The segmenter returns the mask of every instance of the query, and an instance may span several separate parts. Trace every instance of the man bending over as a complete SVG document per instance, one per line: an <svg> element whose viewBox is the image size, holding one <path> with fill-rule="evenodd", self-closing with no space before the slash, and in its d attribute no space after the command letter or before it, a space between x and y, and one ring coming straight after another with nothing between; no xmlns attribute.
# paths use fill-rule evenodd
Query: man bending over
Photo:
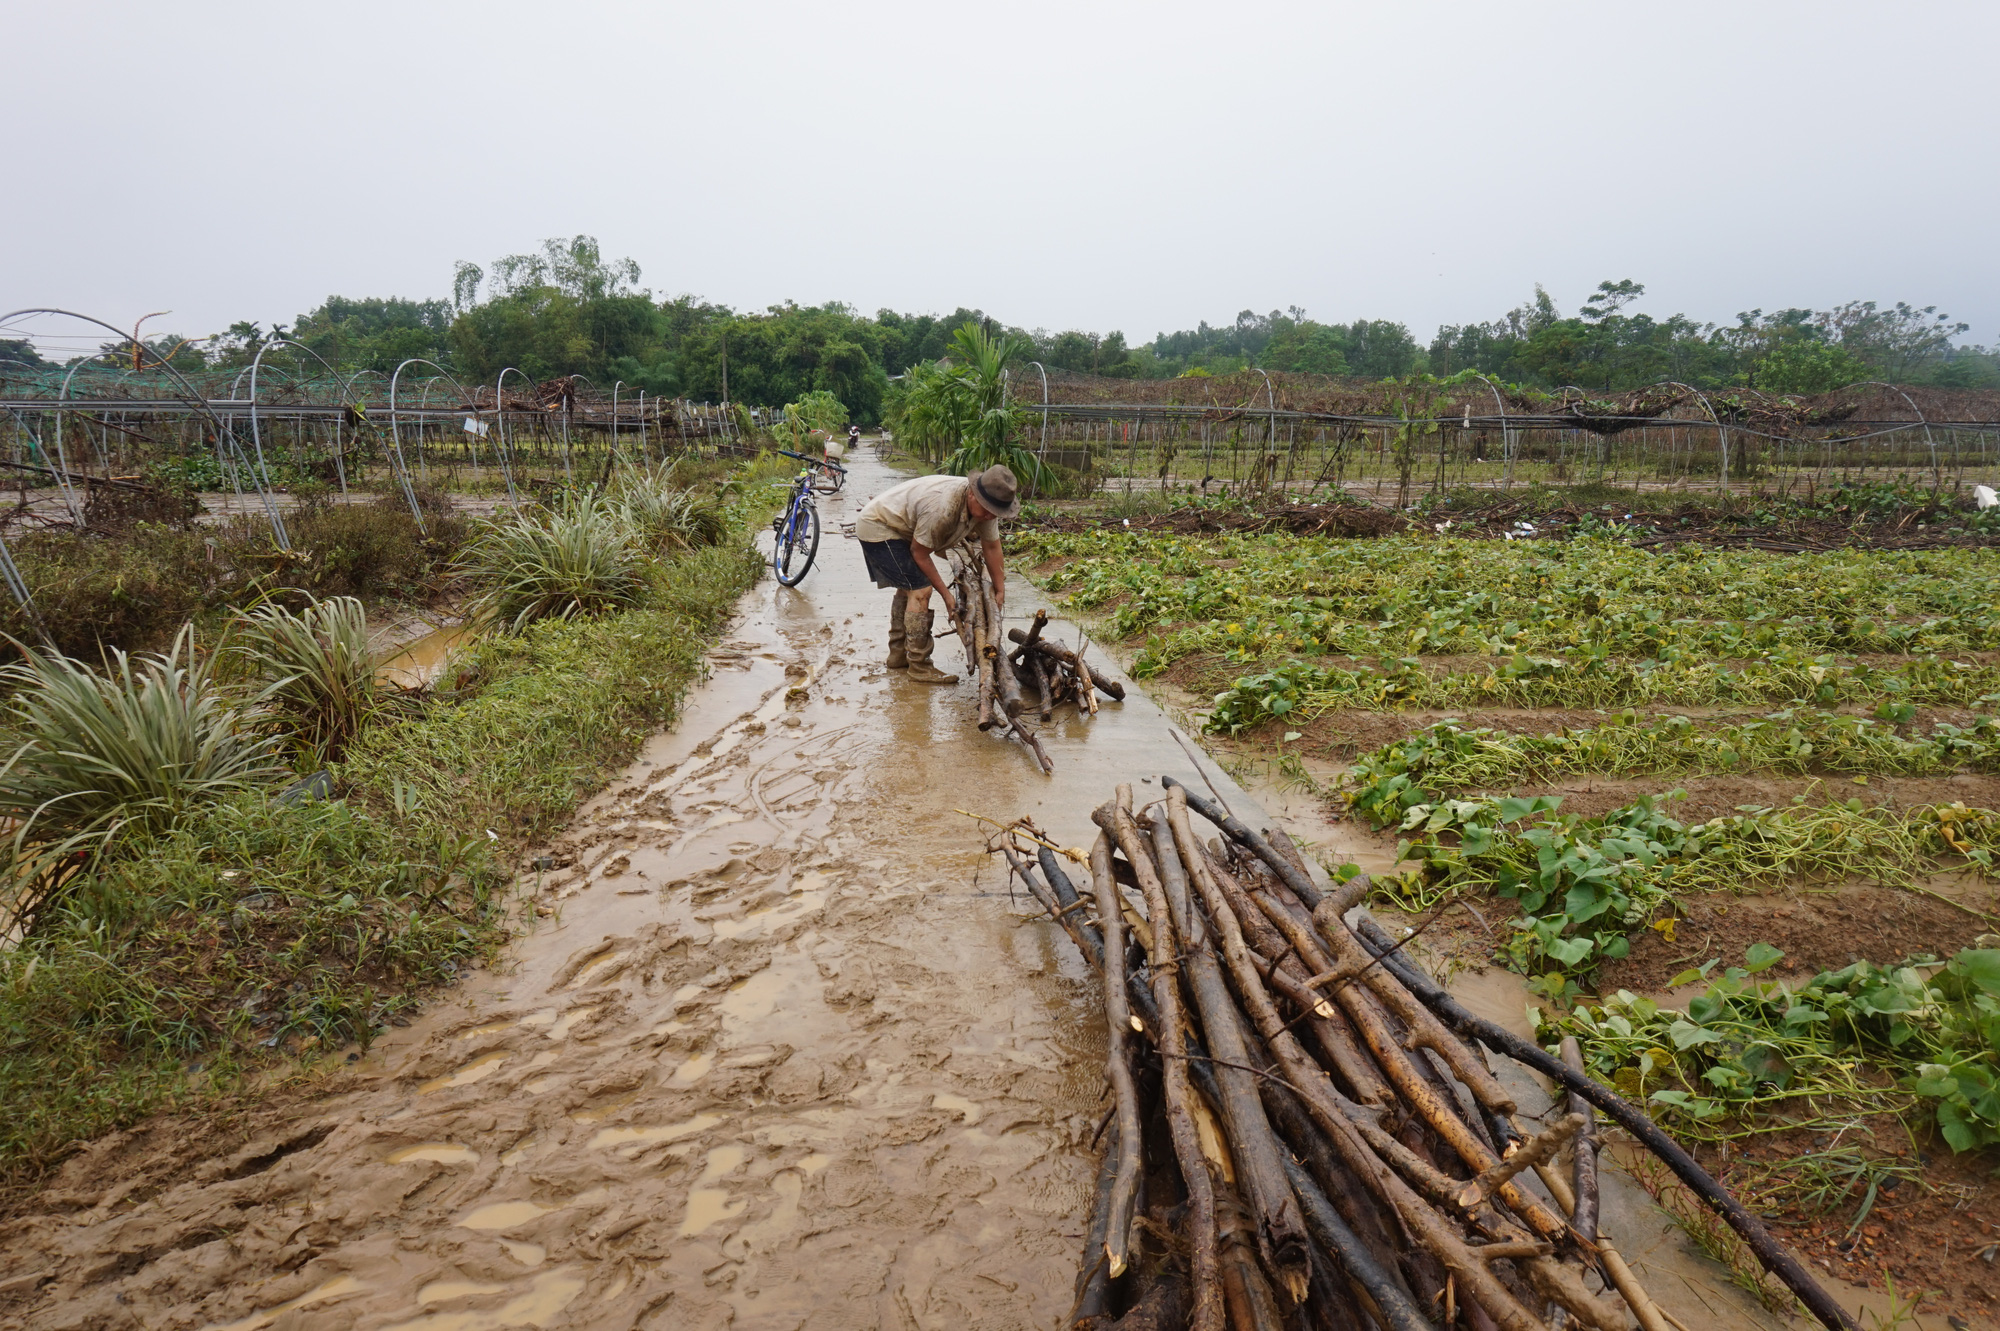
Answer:
<svg viewBox="0 0 2000 1331"><path fill-rule="evenodd" d="M956 684L958 676L934 668L930 595L934 588L943 599L947 615L956 623L952 594L933 557L977 534L997 604L1005 606L1004 564L998 520L1015 516L1019 509L1017 478L1008 467L998 464L970 477L926 476L905 481L880 494L862 509L855 526L868 571L876 586L894 589L890 614L888 668L908 670L911 679L932 684Z"/></svg>

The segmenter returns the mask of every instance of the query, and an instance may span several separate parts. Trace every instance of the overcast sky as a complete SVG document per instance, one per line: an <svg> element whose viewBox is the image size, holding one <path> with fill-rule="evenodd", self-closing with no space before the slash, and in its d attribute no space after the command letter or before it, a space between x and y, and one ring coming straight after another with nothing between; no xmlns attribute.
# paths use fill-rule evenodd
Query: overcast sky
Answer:
<svg viewBox="0 0 2000 1331"><path fill-rule="evenodd" d="M1986 3L1410 3L1092 4L400 3L92 5L3 0L9 125L0 208L0 307L63 305L120 322L169 308L148 330L208 334L239 318L286 321L330 295L447 296L455 259L480 262L582 231L642 265L644 286L753 309L789 299L945 313L961 303L1027 327L1121 329L1132 339L1296 304L1318 319L1396 318L1425 339L1439 323L1495 318L1542 283L1570 313L1600 279L1635 278L1649 289L1637 309L1727 322L1739 310L1869 299L1934 304L1973 324L1972 340L2000 341L2000 277L1993 252L2000 5Z"/></svg>

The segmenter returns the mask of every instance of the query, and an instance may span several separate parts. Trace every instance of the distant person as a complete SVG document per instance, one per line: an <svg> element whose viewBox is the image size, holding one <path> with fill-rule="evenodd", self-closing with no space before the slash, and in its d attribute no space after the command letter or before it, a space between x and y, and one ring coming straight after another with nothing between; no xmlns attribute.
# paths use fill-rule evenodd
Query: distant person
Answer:
<svg viewBox="0 0 2000 1331"><path fill-rule="evenodd" d="M959 677L935 669L931 660L934 648L929 600L933 588L943 598L948 618L954 616L952 593L932 556L977 535L997 604L1005 607L1004 563L999 522L1019 512L1018 481L1010 468L998 464L970 477L926 476L902 482L874 498L857 517L855 536L860 540L868 573L878 587L895 589L890 612L888 668L909 670L910 679L929 684L953 684Z"/></svg>

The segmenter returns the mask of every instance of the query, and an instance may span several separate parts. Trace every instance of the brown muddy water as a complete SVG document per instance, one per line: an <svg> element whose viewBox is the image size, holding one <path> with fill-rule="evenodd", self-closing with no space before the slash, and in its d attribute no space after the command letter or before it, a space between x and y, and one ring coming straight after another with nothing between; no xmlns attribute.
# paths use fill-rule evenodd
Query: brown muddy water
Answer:
<svg viewBox="0 0 2000 1331"><path fill-rule="evenodd" d="M982 852L982 831L962 810L1004 820L1029 812L1063 845L1089 844L1088 811L1121 779L1194 774L1160 710L1138 689L1090 722L1068 716L1044 732L1057 773L1045 779L1019 748L976 732L971 687L929 688L880 667L887 603L838 526L897 476L862 456L846 494L821 501L827 534L803 588L756 587L674 732L654 736L638 761L583 811L523 885L532 932L407 1029L392 1031L318 1094L276 1101L230 1138L164 1119L93 1144L0 1230L0 1327L477 1330L489 1328L893 1328L1056 1328L1069 1311L1101 1109L1101 1022L1081 959ZM1626 1186L1607 1189L1606 1223L1662 1303L1688 1326L1773 1326ZM1522 1025L1520 987L1492 972L1458 983L1489 1014ZM1042 601L1020 578L1010 582L1009 618L1025 618ZM1317 811L1289 810L1302 838L1329 839ZM1240 813L1257 802L1212 766L1209 773ZM949 638L940 663L964 664Z"/></svg>
<svg viewBox="0 0 2000 1331"><path fill-rule="evenodd" d="M418 623L413 636L401 637L392 634L381 648L380 664L375 671L378 682L405 689L420 689L429 685L441 675L453 657L472 643L475 634L471 624L459 622L432 626Z"/></svg>

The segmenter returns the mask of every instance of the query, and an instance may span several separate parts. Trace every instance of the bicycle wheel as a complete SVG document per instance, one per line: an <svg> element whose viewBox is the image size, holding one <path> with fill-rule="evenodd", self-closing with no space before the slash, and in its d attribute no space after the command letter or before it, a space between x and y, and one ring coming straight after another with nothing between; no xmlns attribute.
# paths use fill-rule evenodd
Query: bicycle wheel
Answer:
<svg viewBox="0 0 2000 1331"><path fill-rule="evenodd" d="M815 491L826 494L838 493L844 482L844 473L838 467L824 466L815 471L812 484Z"/></svg>
<svg viewBox="0 0 2000 1331"><path fill-rule="evenodd" d="M780 583L787 586L797 586L810 570L821 537L816 508L808 502L797 502L794 507L789 521L774 547L773 560L774 571Z"/></svg>

